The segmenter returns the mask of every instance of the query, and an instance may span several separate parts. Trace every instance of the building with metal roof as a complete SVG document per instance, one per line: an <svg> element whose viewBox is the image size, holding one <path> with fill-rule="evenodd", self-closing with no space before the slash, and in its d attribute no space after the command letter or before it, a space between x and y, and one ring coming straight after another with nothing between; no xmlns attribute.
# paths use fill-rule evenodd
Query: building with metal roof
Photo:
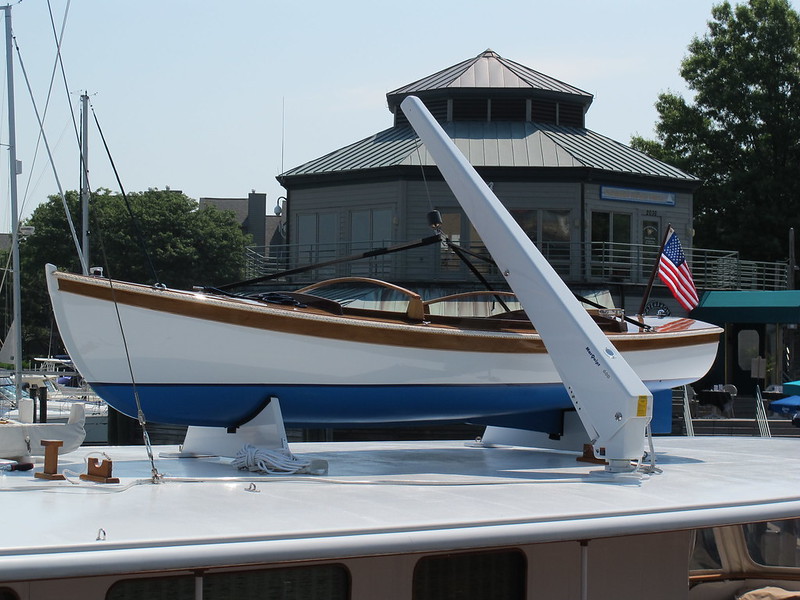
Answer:
<svg viewBox="0 0 800 600"><path fill-rule="evenodd" d="M431 236L427 215L434 208L441 213L442 229L452 242L479 255L485 254L481 241L399 107L403 99L412 94L420 98L513 216L574 291L633 313L638 312L666 229L671 224L682 244L699 292L711 290L781 290L789 286L787 264L742 262L735 251L694 249L692 242L693 192L701 182L691 175L586 127L594 96L572 85L488 51L389 92L386 97L392 120L389 128L281 173L276 179L287 189L277 208L283 219L284 244L265 249L250 271L252 277L280 267L293 268L329 260L327 267L281 279L281 286L299 286L325 278L345 276L372 276L411 288L426 297L481 288L475 273L499 287L505 281L492 265L476 260L470 269L449 247L437 243L400 254L382 254L380 248ZM754 353L777 365L800 349L800 336L778 331L777 326L744 322L727 326L726 342L721 347L718 367L710 375L726 381L753 378L748 366L730 367L742 356ZM644 311L687 314L658 280ZM374 302L375 298L352 282L330 293L340 299ZM332 262L338 258L371 250L370 259L354 263ZM385 308L396 299L381 296ZM783 365L780 372L794 372L792 365ZM769 377L779 380L778 368Z"/></svg>
<svg viewBox="0 0 800 600"><path fill-rule="evenodd" d="M588 177L597 171L614 178L629 181L637 179L655 186L657 179L659 185L687 183L690 190L698 183L696 179L680 170L588 129L555 125L546 123L497 121L487 122L465 121L459 122L450 121L443 123L443 128L475 168L537 168L537 176ZM436 166L424 146L409 125L400 125L383 131L285 172L280 178L284 185L311 181L315 176L348 175L355 171L402 167ZM546 169L558 169L557 173L546 173ZM526 172L522 177L531 177Z"/></svg>
<svg viewBox="0 0 800 600"><path fill-rule="evenodd" d="M586 117L594 96L576 87L488 51L387 93L386 98L394 122L390 128L281 173L277 178L287 191L284 206L290 265L333 258L361 250L429 236L426 214L434 208L442 212L443 230L455 242L481 252L480 240L400 109L400 102L410 94L419 97L517 220L571 286L578 288L599 288L613 284L616 305L638 302L667 226L671 224L690 253L692 234L692 193L700 183L695 177L586 127ZM438 245L409 258L387 257L365 266L338 266L312 276L373 275L411 286L469 285L473 282L468 270ZM490 280L497 275L487 266L480 268ZM676 313L681 309L664 299Z"/></svg>

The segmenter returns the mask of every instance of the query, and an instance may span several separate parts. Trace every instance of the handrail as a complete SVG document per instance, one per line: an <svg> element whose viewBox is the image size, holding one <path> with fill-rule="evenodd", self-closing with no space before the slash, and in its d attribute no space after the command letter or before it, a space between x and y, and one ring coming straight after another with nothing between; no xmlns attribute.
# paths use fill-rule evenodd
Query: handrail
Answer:
<svg viewBox="0 0 800 600"><path fill-rule="evenodd" d="M322 278L349 275L364 275L395 281L472 281L472 276L450 250L437 244L416 248L400 255L371 255L364 261L342 264L330 258L355 254L355 249L382 248L394 242L385 240L351 243L273 245L268 247L248 248L246 252L247 276L283 273L282 277L295 277L285 271L292 268L317 269L307 275L296 279L298 283ZM645 283L658 257L658 246L604 242L542 242L538 243L540 250L564 279L572 284ZM695 283L699 290L737 290L741 289L780 290L788 288L788 267L786 262L743 261L736 251L695 248L685 248L685 254L690 265ZM493 265L475 265L491 283L503 281L503 276ZM480 243L465 248L486 252ZM330 266L319 267L326 260Z"/></svg>
<svg viewBox="0 0 800 600"><path fill-rule="evenodd" d="M756 385L756 418L758 425L761 438L762 437L772 437L766 412L761 393L760 386Z"/></svg>

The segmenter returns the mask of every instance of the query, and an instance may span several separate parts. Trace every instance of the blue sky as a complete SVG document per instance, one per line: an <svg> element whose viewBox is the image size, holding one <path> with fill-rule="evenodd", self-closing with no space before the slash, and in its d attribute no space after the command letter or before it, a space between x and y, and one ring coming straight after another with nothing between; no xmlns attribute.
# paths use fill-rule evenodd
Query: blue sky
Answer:
<svg viewBox="0 0 800 600"><path fill-rule="evenodd" d="M126 191L140 191L150 187L180 189L191 197L243 197L252 189L267 193L270 206L284 192L275 179L276 174L391 126L385 93L489 49L595 95L587 117L587 127L626 144L634 133L652 137L656 114L653 105L660 91L687 93L678 70L692 36L705 34L714 0L538 0L481 2L469 0L408 1L395 3L356 0L288 2L265 0L135 0L49 0L58 31L68 7L62 48L69 98L59 74L44 125L64 189L78 188L78 152L69 115L69 101L78 115L79 92L88 91ZM23 0L12 8L13 28L37 104L42 112L56 55L47 0ZM34 161L38 129L18 61L15 65L18 158L24 162L19 184L23 217L58 188L42 148ZM96 131L91 127L89 160L91 188L119 189ZM7 150L1 149L0 231L8 231ZM0 140L7 142L6 111L3 107Z"/></svg>

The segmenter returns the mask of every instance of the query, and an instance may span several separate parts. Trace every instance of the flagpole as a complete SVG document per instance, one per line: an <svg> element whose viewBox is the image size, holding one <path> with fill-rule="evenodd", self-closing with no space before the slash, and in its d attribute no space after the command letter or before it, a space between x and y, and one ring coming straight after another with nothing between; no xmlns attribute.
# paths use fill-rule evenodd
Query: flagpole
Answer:
<svg viewBox="0 0 800 600"><path fill-rule="evenodd" d="M645 308L651 292L659 266L666 242L669 236L670 231L672 230L671 223L669 223L666 229L651 273L645 291L639 310L638 315L644 316Z"/></svg>

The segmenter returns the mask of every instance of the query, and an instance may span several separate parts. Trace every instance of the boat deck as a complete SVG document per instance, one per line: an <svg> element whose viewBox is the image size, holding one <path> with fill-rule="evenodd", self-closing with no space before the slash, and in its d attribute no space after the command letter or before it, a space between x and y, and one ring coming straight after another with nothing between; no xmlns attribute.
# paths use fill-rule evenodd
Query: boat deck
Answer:
<svg viewBox="0 0 800 600"><path fill-rule="evenodd" d="M32 471L0 474L0 493L6 515L35 515L29 519L6 519L0 556L0 581L35 578L46 572L49 577L191 567L202 563L204 553L214 545L218 564L242 564L256 553L260 560L298 560L470 547L496 547L508 544L596 538L800 516L800 441L793 439L699 437L654 439L661 473L639 478L604 476L598 466L576 461L576 454L507 447L493 448L471 447L462 442L374 442L298 443L291 446L297 457L328 461L327 475L268 476L236 470L226 458L166 458L176 447L156 447L156 467L165 480L157 485L150 483L150 467L144 447L83 448L60 458L59 469L69 480L51 481L35 478ZM99 457L103 451L113 462L113 473L120 483L100 484L78 480L88 456Z"/></svg>

